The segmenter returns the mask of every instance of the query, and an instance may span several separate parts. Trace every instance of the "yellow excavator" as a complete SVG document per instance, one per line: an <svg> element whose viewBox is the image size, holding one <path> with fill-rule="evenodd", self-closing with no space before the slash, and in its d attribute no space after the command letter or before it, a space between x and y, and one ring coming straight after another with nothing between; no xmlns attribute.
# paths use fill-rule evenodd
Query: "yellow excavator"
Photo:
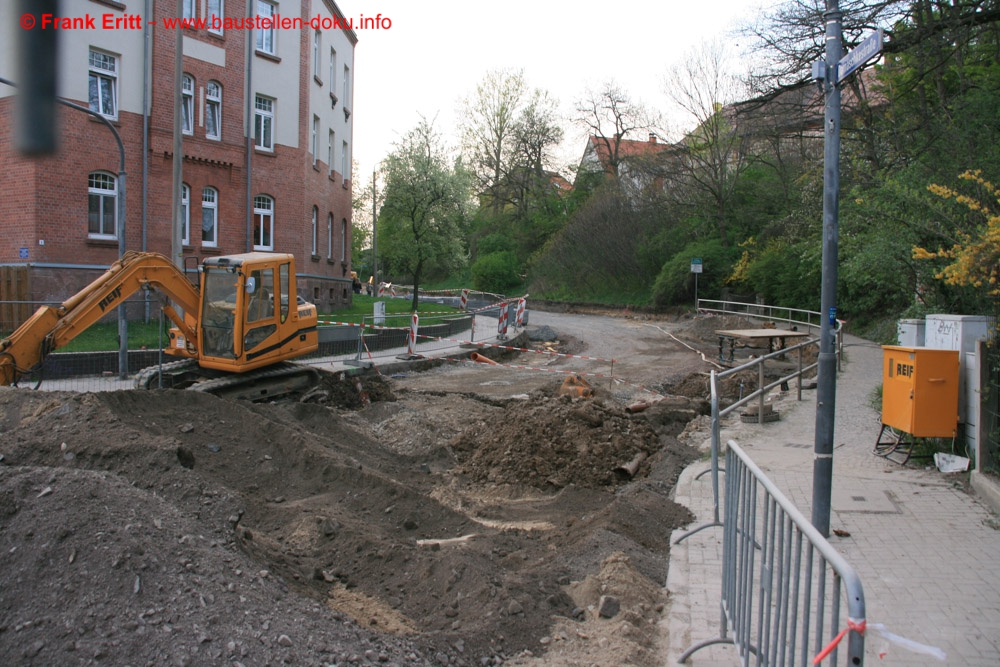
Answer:
<svg viewBox="0 0 1000 667"><path fill-rule="evenodd" d="M128 252L101 276L58 307L43 306L8 337L0 341L0 385L13 385L23 378L39 372L45 357L115 310L117 306L139 290L156 289L174 302L161 308L172 324L164 352L177 360L145 369L135 376L136 388L188 388L258 401L314 385L320 373L312 367L287 361L318 349L317 312L315 305L298 301L294 255L258 252L206 258L199 267L199 286L192 283L165 255L146 252Z"/></svg>

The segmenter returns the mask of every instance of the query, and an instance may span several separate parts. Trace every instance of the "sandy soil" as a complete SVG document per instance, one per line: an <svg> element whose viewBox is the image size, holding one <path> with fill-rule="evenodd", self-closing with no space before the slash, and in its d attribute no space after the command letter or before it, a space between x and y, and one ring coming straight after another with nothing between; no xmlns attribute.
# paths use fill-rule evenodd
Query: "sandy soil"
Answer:
<svg viewBox="0 0 1000 667"><path fill-rule="evenodd" d="M252 405L193 392L160 391L83 394L0 388L0 663L7 665L99 664L162 665L390 664L465 665L656 665L670 531L691 521L688 511L669 500L674 482L684 466L699 454L677 437L708 408L701 379L709 366L690 349L654 331L667 326L677 339L710 352L719 320L647 323L601 317L601 326L633 325L645 334L629 340L647 349L635 353L673 361L662 367L629 357L636 379L628 392L611 380L589 399L559 396L560 375L482 365L445 365L426 372L346 379L331 374L308 401ZM605 351L583 331L561 333L556 348L582 354ZM625 410L631 401L675 388L672 395L640 413ZM538 356L526 353L508 363L538 366ZM545 362L571 369L573 360L549 357Z"/></svg>

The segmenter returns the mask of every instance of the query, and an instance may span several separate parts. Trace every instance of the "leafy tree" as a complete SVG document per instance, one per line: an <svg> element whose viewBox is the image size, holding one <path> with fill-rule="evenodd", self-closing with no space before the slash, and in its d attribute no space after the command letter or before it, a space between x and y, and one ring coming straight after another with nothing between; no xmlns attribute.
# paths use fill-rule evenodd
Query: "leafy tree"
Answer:
<svg viewBox="0 0 1000 667"><path fill-rule="evenodd" d="M918 246L913 249L914 258L921 260L944 260L935 277L949 285L973 287L979 294L995 299L1000 296L1000 215L979 197L986 197L1000 207L1000 188L984 178L980 170L963 172L959 178L977 187L978 192L971 197L946 186L932 185L927 189L940 198L952 201L966 210L955 230L955 241L952 247L931 251Z"/></svg>
<svg viewBox="0 0 1000 667"><path fill-rule="evenodd" d="M382 163L382 172L385 185L385 199L378 220L378 237L380 252L393 273L410 275L414 289L412 308L417 309L419 286L427 271L434 267L447 270L457 268L464 262L465 252L463 241L467 215L469 177L460 163L450 167L445 149L430 123L423 120L396 144L394 150Z"/></svg>

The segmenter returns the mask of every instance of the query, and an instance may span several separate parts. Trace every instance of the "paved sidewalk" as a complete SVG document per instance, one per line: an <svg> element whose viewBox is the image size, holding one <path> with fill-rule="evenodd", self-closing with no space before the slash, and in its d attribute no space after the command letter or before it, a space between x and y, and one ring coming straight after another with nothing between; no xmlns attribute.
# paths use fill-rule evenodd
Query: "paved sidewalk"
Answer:
<svg viewBox="0 0 1000 667"><path fill-rule="evenodd" d="M868 623L883 623L890 632L946 651L946 662L905 650L873 636L866 639L866 665L952 665L994 667L1000 664L1000 534L995 516L951 476L942 474L922 460L905 468L870 454L880 429L879 415L868 404L872 390L881 383L882 350L874 343L847 336L843 371L838 375L831 530L846 530L850 537L831 536L831 542L858 572L864 587ZM796 402L794 389L774 402L781 419L773 424L743 424L735 415L723 422L722 441L735 440L808 518L811 512L813 451L815 432L815 391L804 392L802 402ZM707 528L671 548L667 588L671 599L664 622L669 630L668 664L676 664L681 653L696 642L719 636L722 528ZM710 465L706 459L687 468L677 482L676 501L690 508L697 518L692 527L711 521L713 504L710 476L694 479ZM717 644L696 652L687 663L697 667L740 664L734 646ZM677 530L673 541L686 531Z"/></svg>

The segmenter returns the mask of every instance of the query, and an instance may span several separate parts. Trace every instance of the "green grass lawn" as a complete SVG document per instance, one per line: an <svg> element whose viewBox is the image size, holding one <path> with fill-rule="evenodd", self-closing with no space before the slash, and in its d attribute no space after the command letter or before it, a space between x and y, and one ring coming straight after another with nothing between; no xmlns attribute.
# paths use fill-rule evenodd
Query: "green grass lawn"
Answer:
<svg viewBox="0 0 1000 667"><path fill-rule="evenodd" d="M402 322L402 315L410 315L412 302L410 298L380 298L354 294L351 307L325 313L320 313L319 317L321 321L334 321L360 324L365 316L372 316L374 312L374 304L378 301L384 301L386 305L387 325L392 326L408 326L408 322ZM458 310L446 305L422 302L418 308L418 313L436 313L447 312L457 314ZM421 318L421 322L429 323L438 318L431 316L427 319Z"/></svg>

